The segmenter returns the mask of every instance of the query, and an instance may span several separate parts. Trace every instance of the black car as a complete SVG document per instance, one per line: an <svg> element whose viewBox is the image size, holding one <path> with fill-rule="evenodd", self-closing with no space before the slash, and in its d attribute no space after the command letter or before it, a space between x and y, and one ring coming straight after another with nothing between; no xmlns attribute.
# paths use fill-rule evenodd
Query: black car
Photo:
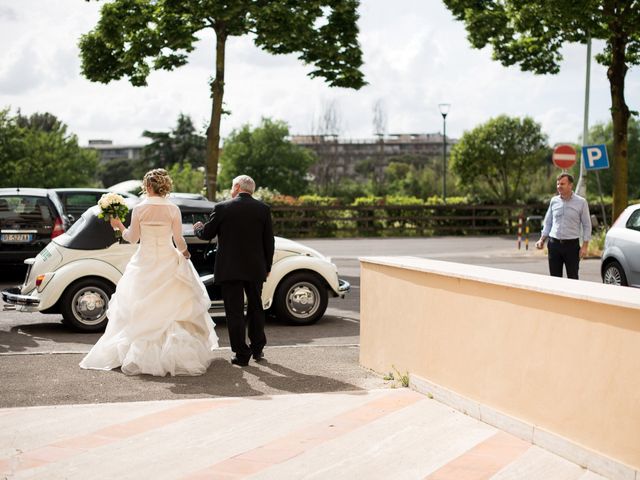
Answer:
<svg viewBox="0 0 640 480"><path fill-rule="evenodd" d="M56 188L55 191L60 199L64 211L72 224L89 208L95 206L103 195L112 191L107 189L89 188ZM130 193L115 192L124 197L129 205L134 205L141 200L140 198Z"/></svg>
<svg viewBox="0 0 640 480"><path fill-rule="evenodd" d="M27 258L33 257L45 247L52 239L65 232L70 225L70 220L65 214L61 201L55 191L51 189L31 188L0 188L0 266L21 266Z"/></svg>

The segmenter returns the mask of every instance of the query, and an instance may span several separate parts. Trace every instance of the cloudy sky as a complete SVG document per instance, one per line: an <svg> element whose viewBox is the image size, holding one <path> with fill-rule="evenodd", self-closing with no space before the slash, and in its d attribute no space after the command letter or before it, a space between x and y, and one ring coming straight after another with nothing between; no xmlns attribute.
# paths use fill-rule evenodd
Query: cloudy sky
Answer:
<svg viewBox="0 0 640 480"><path fill-rule="evenodd" d="M451 103L446 132L454 138L497 115L530 116L541 123L551 142L577 142L582 133L584 101L586 46L567 45L560 75L537 76L514 67L506 68L491 60L491 51L470 49L462 23L456 22L439 0L361 0L359 26L367 86L358 91L330 88L319 79L308 79L310 68L301 64L294 56L271 56L256 48L249 37L229 39L227 50L225 104L231 115L223 118L222 136L246 123L256 125L262 116L287 121L292 134L308 134L328 104L334 104L339 115L342 137L369 138L373 132L373 107L378 100L384 105L388 133L441 133L442 123L438 103ZM214 43L212 34L203 35L187 66L171 72L153 72L146 87L137 89L123 80L104 85L90 82L81 76L77 43L79 36L95 26L102 2L87 2L80 0L0 0L0 108L20 109L24 114L49 111L66 123L83 146L91 139L110 139L119 144L143 144L142 130L167 131L173 127L180 112L191 116L197 126L204 126L211 112L207 81L213 75ZM590 124L609 120L610 95L604 67L592 62ZM631 110L640 110L640 67L627 73L626 99ZM593 53L601 51L602 43L595 43Z"/></svg>

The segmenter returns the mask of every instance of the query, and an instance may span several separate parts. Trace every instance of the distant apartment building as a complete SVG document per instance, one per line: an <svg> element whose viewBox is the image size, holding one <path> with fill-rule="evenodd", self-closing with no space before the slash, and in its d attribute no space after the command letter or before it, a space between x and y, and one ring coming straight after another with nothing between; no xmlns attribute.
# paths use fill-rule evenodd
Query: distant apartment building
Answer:
<svg viewBox="0 0 640 480"><path fill-rule="evenodd" d="M361 139L343 139L333 135L295 135L290 138L293 143L310 149L316 153L318 160L311 168L310 172L316 181L322 183L330 183L335 182L342 178L350 178L356 180L363 179L373 172L377 178L382 178L385 168L393 161L403 161L411 163L418 167L441 164L443 156L443 136L439 133L433 134L391 134L379 138ZM447 138L447 158L451 146L456 143L456 139Z"/></svg>
<svg viewBox="0 0 640 480"><path fill-rule="evenodd" d="M98 152L100 162L105 162L117 159L136 160L140 158L144 145L114 145L112 140L89 140L87 148L92 149Z"/></svg>

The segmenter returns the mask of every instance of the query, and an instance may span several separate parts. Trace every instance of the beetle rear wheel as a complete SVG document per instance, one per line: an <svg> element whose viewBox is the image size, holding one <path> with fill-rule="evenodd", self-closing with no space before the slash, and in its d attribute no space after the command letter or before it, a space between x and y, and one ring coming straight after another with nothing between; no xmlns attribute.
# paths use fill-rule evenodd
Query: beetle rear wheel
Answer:
<svg viewBox="0 0 640 480"><path fill-rule="evenodd" d="M113 285L106 281L99 279L85 279L77 282L68 287L62 296L61 310L65 323L80 331L89 332L100 331L104 329L108 321L106 314L108 307L109 301L114 291Z"/></svg>

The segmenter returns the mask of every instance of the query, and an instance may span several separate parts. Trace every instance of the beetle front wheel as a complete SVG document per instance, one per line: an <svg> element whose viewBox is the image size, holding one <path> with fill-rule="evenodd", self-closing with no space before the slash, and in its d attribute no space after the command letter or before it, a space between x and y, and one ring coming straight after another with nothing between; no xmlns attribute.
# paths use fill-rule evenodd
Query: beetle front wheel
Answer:
<svg viewBox="0 0 640 480"><path fill-rule="evenodd" d="M328 303L328 293L323 281L316 274L300 272L289 275L277 286L274 302L274 310L278 318L294 325L308 325L317 322L325 313Z"/></svg>

